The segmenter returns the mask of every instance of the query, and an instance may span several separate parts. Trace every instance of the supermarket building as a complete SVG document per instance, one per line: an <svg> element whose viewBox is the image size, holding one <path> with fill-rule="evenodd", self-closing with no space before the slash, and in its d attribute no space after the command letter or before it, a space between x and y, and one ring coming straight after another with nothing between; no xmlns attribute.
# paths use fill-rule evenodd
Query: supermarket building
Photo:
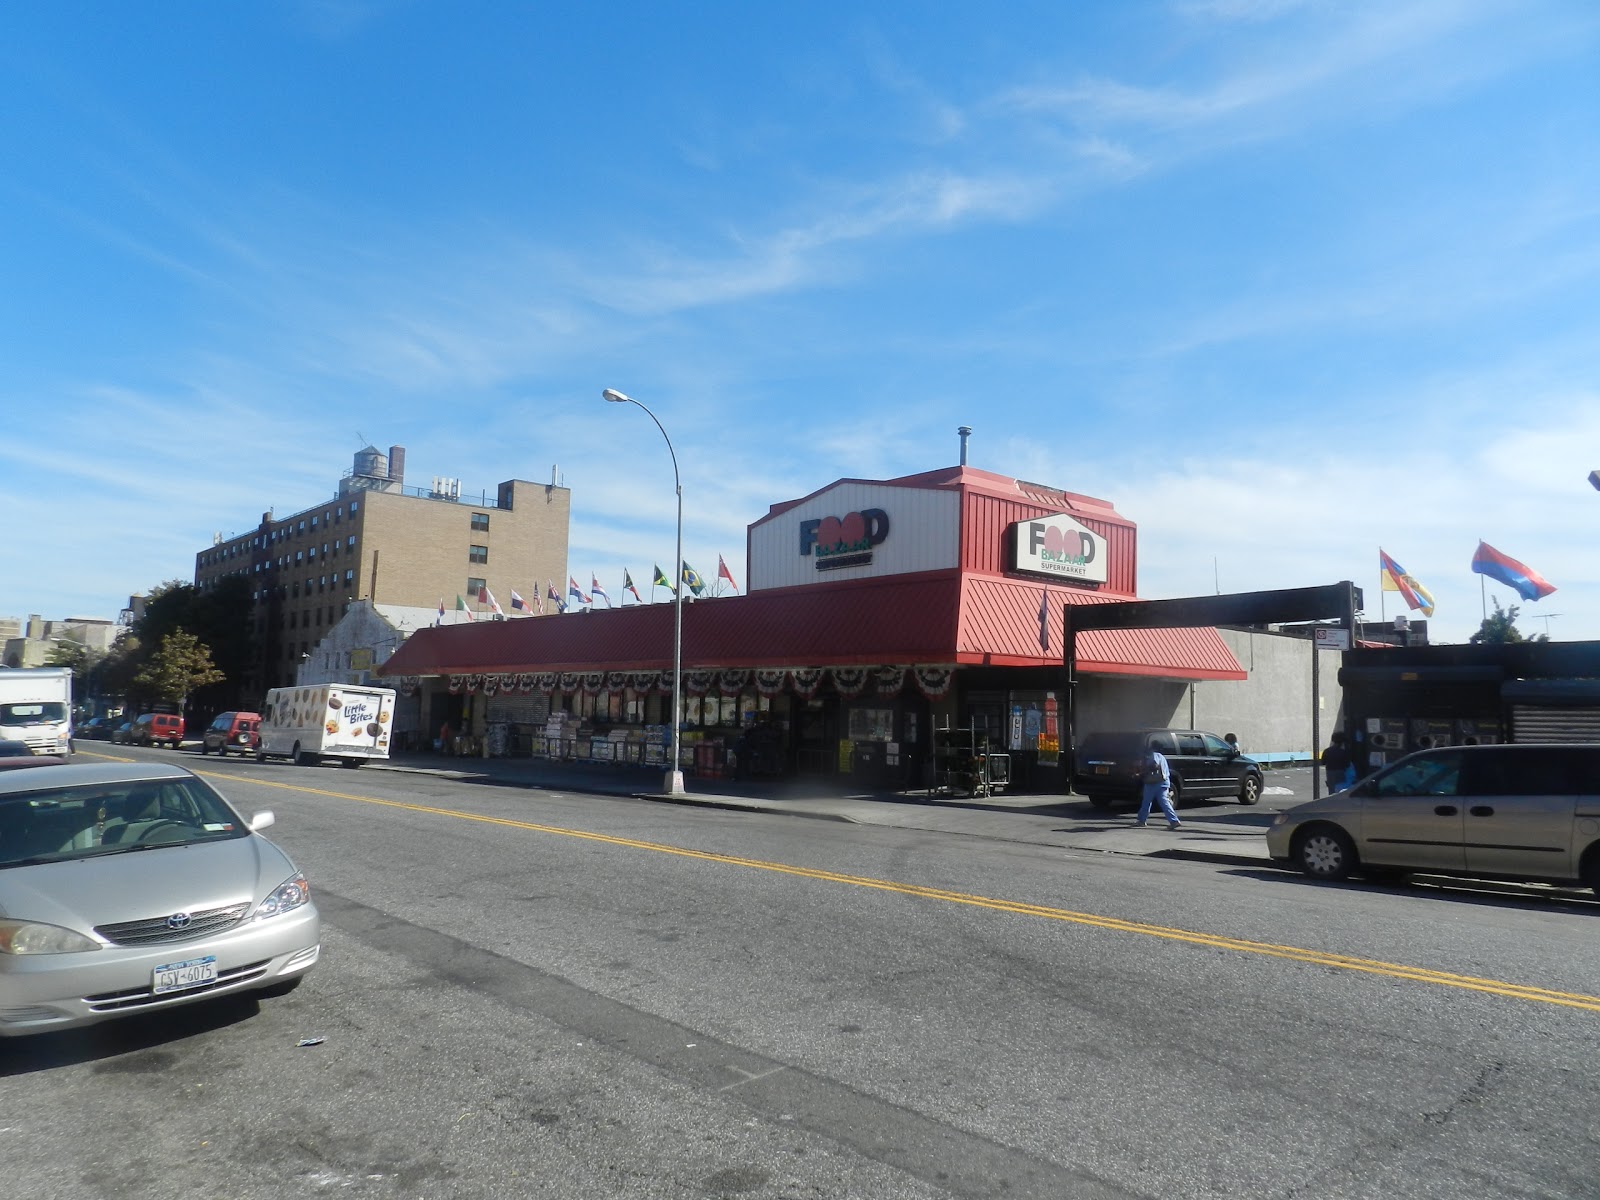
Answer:
<svg viewBox="0 0 1600 1200"><path fill-rule="evenodd" d="M846 774L870 786L915 787L931 782L940 731L966 730L1011 756L1014 781L1035 791L1067 790L1059 752L1064 697L1062 607L1137 598L1137 528L1109 502L961 465L890 480L841 479L805 497L776 504L747 530L748 594L687 600L683 607L684 770L720 775L735 748L745 770L755 774ZM424 747L446 723L465 752L662 763L671 713L673 604L661 603L432 627L414 632L378 672L401 692L402 723ZM1191 725L1197 687L1249 678L1228 640L1214 628L1082 632L1077 639L1077 733L1123 725Z"/></svg>

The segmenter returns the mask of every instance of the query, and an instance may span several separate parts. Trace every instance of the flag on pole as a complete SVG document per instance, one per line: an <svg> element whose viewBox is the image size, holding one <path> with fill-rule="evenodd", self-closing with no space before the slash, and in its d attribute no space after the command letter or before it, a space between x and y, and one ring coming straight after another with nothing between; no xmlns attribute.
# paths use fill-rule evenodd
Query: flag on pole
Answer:
<svg viewBox="0 0 1600 1200"><path fill-rule="evenodd" d="M496 614L503 617L504 613L497 601L487 587L486 583L479 586L478 603L486 605Z"/></svg>
<svg viewBox="0 0 1600 1200"><path fill-rule="evenodd" d="M609 595L603 588L599 582L597 577L592 572L591 579L591 586L590 593L592 597L599 597L604 598L608 608L612 607Z"/></svg>
<svg viewBox="0 0 1600 1200"><path fill-rule="evenodd" d="M655 574L652 583L652 587L659 586L663 586L676 593L676 588L657 564L654 568Z"/></svg>
<svg viewBox="0 0 1600 1200"><path fill-rule="evenodd" d="M1480 540L1472 561L1472 571L1493 578L1515 591L1526 601L1536 601L1558 590L1538 573L1524 564L1507 556Z"/></svg>
<svg viewBox="0 0 1600 1200"><path fill-rule="evenodd" d="M456 598L456 611L465 613L469 621L476 620L473 614L468 608L461 594L458 594Z"/></svg>
<svg viewBox="0 0 1600 1200"><path fill-rule="evenodd" d="M591 597L585 594L576 583L575 578L569 575L569 585L568 596L575 598L580 604L588 604L592 603Z"/></svg>
<svg viewBox="0 0 1600 1200"><path fill-rule="evenodd" d="M557 612L561 612L565 611L566 606L556 589L553 580L547 580L547 598L553 602Z"/></svg>
<svg viewBox="0 0 1600 1200"><path fill-rule="evenodd" d="M531 611L529 605L518 593L514 588L510 591L511 602L511 606L514 611L518 611L527 612Z"/></svg>
<svg viewBox="0 0 1600 1200"><path fill-rule="evenodd" d="M697 596L703 593L705 589L704 579L685 561L682 565L682 576L684 584Z"/></svg>
<svg viewBox="0 0 1600 1200"><path fill-rule="evenodd" d="M446 610L445 601L441 597L438 608L438 615L434 624L437 625L442 625Z"/></svg>
<svg viewBox="0 0 1600 1200"><path fill-rule="evenodd" d="M634 583L631 579L631 574L625 568L624 579L624 590L633 594L639 603L644 603Z"/></svg>
<svg viewBox="0 0 1600 1200"><path fill-rule="evenodd" d="M739 590L728 567L719 553L719 567L718 574L719 578L726 580L736 594Z"/></svg>
<svg viewBox="0 0 1600 1200"><path fill-rule="evenodd" d="M1430 617L1434 614L1434 601L1430 592L1414 577L1408 574L1389 556L1380 548L1381 591L1399 592L1410 609L1423 611L1424 615Z"/></svg>

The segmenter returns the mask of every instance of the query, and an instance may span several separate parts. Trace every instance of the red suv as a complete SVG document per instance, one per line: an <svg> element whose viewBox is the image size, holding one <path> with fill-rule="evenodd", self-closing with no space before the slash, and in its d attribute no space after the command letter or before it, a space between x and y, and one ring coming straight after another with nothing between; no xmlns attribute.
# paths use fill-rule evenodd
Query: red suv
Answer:
<svg viewBox="0 0 1600 1200"><path fill-rule="evenodd" d="M167 744L174 749L178 749L185 733L184 719L181 715L162 713L147 713L139 716L133 723L127 735L127 741L132 744L147 745Z"/></svg>
<svg viewBox="0 0 1600 1200"><path fill-rule="evenodd" d="M260 714L253 712L226 712L217 716L202 735L200 751L203 756L213 751L224 757L231 751L243 755L252 753L257 742Z"/></svg>

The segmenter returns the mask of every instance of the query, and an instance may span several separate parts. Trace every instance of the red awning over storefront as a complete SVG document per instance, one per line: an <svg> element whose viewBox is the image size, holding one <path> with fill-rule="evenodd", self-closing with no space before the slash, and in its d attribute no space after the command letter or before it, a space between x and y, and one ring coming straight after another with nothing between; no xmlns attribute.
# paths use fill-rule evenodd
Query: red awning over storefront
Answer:
<svg viewBox="0 0 1600 1200"><path fill-rule="evenodd" d="M936 572L758 592L750 595L695 600L684 604L682 661L685 669L881 665L950 665L1047 666L1061 663L1061 605L1096 602L1096 596L1073 588L952 572ZM660 670L672 667L673 604L665 603L424 628L411 636L378 672L390 677L545 671ZM1185 679L1243 679L1247 677L1214 628L1087 632L1078 636L1078 671ZM1041 642L1040 602L1046 602L1046 644Z"/></svg>

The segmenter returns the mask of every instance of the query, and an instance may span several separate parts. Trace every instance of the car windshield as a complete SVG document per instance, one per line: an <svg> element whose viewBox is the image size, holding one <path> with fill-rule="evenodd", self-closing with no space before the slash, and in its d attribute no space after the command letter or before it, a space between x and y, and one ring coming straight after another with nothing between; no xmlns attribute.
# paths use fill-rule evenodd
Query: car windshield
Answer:
<svg viewBox="0 0 1600 1200"><path fill-rule="evenodd" d="M54 723L66 720L67 714L67 705L63 702L51 702L0 703L0 724L9 725L29 725Z"/></svg>
<svg viewBox="0 0 1600 1200"><path fill-rule="evenodd" d="M0 868L250 836L247 826L216 792L199 779L164 779L46 788L0 797Z"/></svg>

